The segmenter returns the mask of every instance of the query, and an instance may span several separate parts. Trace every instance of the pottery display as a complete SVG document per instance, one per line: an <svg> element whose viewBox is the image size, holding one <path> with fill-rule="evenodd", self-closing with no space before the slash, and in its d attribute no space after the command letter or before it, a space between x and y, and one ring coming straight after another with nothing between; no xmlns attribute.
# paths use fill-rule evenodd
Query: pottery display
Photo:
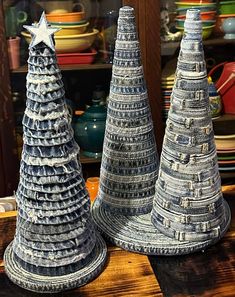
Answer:
<svg viewBox="0 0 235 297"><path fill-rule="evenodd" d="M91 32L81 34L60 36L55 35L56 51L58 53L67 53L72 52L72 53L76 52L80 52L90 48L94 42L97 35L99 31L95 29ZM21 32L22 36L24 36L28 44L29 42L30 44L31 38L30 34L26 32Z"/></svg>
<svg viewBox="0 0 235 297"><path fill-rule="evenodd" d="M82 115L74 119L74 126L73 124L74 130L75 138L77 142L83 151L83 154L89 157L100 158L102 154L104 136L107 111L106 107L100 104L100 100L93 99L92 104Z"/></svg>

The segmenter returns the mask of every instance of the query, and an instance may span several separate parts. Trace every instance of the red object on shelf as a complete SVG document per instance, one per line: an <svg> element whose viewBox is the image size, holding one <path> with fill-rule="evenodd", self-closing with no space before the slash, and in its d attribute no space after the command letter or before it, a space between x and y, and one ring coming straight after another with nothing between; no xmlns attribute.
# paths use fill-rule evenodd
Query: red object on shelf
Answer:
<svg viewBox="0 0 235 297"><path fill-rule="evenodd" d="M221 74L220 77L216 83L216 88L222 99L223 106L223 110L225 114L235 114L235 95L234 97L235 91L235 62L222 62L214 67L214 68L210 70L208 76L212 76L215 71L223 66L223 69Z"/></svg>
<svg viewBox="0 0 235 297"><path fill-rule="evenodd" d="M79 64L92 64L94 61L97 51L94 49L90 49L90 51L89 52L71 53L57 54L57 60L59 65Z"/></svg>

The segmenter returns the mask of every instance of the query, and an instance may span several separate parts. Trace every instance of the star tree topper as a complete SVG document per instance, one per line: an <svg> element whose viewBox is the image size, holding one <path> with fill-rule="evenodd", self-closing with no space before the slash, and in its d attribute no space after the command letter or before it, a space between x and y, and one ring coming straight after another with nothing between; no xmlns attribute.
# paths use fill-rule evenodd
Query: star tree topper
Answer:
<svg viewBox="0 0 235 297"><path fill-rule="evenodd" d="M45 44L53 50L55 50L53 38L54 33L60 30L60 28L51 28L48 24L45 15L44 11L41 16L38 24L33 24L32 26L24 25L24 29L25 28L30 32L32 36L32 40L30 44L30 47L34 47L35 46L41 42L45 43Z"/></svg>

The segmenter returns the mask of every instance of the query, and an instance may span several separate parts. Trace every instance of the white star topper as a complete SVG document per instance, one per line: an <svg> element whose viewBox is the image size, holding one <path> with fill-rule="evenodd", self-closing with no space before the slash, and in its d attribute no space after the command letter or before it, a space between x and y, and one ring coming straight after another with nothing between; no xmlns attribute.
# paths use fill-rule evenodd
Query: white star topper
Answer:
<svg viewBox="0 0 235 297"><path fill-rule="evenodd" d="M45 13L43 12L40 19L39 23L31 26L24 25L24 29L25 28L30 32L32 36L32 40L30 44L30 47L34 47L35 46L41 42L45 43L45 44L53 50L55 50L53 39L53 34L61 29L59 28L52 28L49 26L48 25L45 15Z"/></svg>

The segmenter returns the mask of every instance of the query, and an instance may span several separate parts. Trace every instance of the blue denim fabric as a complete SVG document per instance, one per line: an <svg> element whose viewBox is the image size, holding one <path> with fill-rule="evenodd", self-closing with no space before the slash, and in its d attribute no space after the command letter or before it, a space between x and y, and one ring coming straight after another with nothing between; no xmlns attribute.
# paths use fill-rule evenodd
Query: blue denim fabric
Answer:
<svg viewBox="0 0 235 297"><path fill-rule="evenodd" d="M47 165L41 166L29 164L23 160L21 162L20 169L30 175L39 176L45 176L62 175L66 174L73 173L73 171L81 171L81 164L78 165L78 161L74 158L75 159L71 159L70 162L56 166L56 167L49 166Z"/></svg>
<svg viewBox="0 0 235 297"><path fill-rule="evenodd" d="M62 127L66 128L64 129L69 129L70 125L70 119L65 116L62 115L62 116L56 119L50 120L43 120L45 121L36 120L36 121L31 118L30 118L25 114L24 113L23 121L23 125L27 128L31 129L32 130L40 130L44 131L51 130L58 130Z"/></svg>
<svg viewBox="0 0 235 297"><path fill-rule="evenodd" d="M160 164L159 177L156 183L156 191L151 215L154 226L165 235L181 241L201 241L219 238L220 234L224 233L229 218L225 216L225 206L221 190L221 183L218 168L214 136L209 106L208 83L202 43L202 25L200 19L200 12L196 10L188 10L185 22L185 34L182 40L177 66L175 82L171 97L171 107L169 111Z"/></svg>
<svg viewBox="0 0 235 297"><path fill-rule="evenodd" d="M100 184L98 196L101 202L102 206L111 211L116 211L125 214L137 214L146 213L150 211L152 207L152 201L154 194L154 187L157 176L158 168L158 161L156 150L153 128L145 82L143 75L143 71L140 59L140 51L139 44L133 40L129 41L137 36L134 33L129 36L122 37L123 34L128 35L135 25L127 25L132 21L123 19L124 24L117 37L113 63L113 69L107 114L106 127L103 152L100 175Z"/></svg>
<svg viewBox="0 0 235 297"><path fill-rule="evenodd" d="M23 120L23 139L24 143L20 168L20 179L16 195L16 199L18 206L18 214L15 238L10 249L13 265L25 270L29 281L31 276L40 275L50 277L76 272L97 259L97 247L96 234L90 211L90 201L83 177L79 160L79 148L73 137L73 131L71 125L71 117L65 104L63 83L61 74L56 62L56 53L42 44L35 47L30 49L30 53L27 80L27 97L26 108ZM6 268L11 276L10 264L6 262ZM45 278L45 282L49 279Z"/></svg>
<svg viewBox="0 0 235 297"><path fill-rule="evenodd" d="M30 100L43 103L48 102L52 102L59 99L64 98L65 93L64 89L60 89L56 90L52 91L54 92L50 92L45 94L41 94L29 91L30 90L27 90L26 95Z"/></svg>

